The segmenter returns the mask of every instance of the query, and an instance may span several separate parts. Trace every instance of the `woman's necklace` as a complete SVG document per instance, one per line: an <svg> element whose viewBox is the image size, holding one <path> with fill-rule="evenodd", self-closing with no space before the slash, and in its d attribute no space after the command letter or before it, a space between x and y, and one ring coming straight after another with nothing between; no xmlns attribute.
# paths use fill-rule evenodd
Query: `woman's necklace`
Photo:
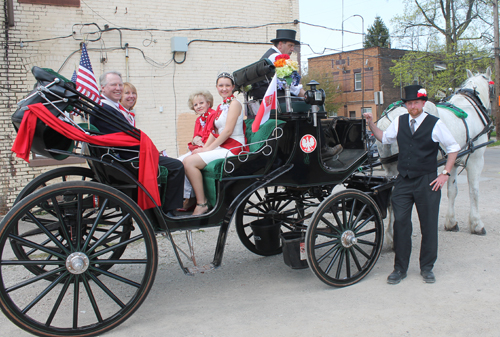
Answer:
<svg viewBox="0 0 500 337"><path fill-rule="evenodd" d="M223 112L227 113L230 103L235 99L234 95L231 95L223 100L223 103L219 105L218 109L218 113L216 117L216 120L218 120L222 113Z"/></svg>

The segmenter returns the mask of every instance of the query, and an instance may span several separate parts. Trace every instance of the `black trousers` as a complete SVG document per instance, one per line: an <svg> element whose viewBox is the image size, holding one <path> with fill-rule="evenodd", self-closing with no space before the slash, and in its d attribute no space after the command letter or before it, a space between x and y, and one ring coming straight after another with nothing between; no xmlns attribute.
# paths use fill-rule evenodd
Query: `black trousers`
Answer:
<svg viewBox="0 0 500 337"><path fill-rule="evenodd" d="M391 200L393 207L395 219L394 226L394 238L395 258L394 269L399 271L406 272L408 268L410 259L412 244L411 240L412 234L412 208L415 203L419 219L422 236L421 242L420 259L420 269L423 271L431 271L437 258L438 244L438 228L439 206L441 195L441 191L432 191L432 187L429 184L437 177L436 173L431 173L419 177L413 178L398 176L395 185Z"/></svg>
<svg viewBox="0 0 500 337"><path fill-rule="evenodd" d="M166 194L165 199L162 205L162 208L165 213L182 207L183 203L183 195L185 175L184 167L181 161L174 158L159 156L159 165L164 167L168 169L167 186L167 190Z"/></svg>

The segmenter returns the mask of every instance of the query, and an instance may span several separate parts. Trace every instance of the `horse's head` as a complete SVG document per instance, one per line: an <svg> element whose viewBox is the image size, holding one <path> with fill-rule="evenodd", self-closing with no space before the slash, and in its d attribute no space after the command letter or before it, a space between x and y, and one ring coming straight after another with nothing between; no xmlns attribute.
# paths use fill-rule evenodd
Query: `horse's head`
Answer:
<svg viewBox="0 0 500 337"><path fill-rule="evenodd" d="M467 75L468 77L466 81L462 84L461 89L472 89L476 92L484 107L488 110L490 107L490 95L491 91L490 90L491 74L491 70L489 67L484 74L479 74L473 75L471 71L467 69Z"/></svg>

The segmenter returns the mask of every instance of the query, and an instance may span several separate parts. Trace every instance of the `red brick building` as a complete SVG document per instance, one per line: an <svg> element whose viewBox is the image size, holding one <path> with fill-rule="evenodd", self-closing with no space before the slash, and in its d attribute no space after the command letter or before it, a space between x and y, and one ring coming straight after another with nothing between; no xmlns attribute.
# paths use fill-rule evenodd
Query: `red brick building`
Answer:
<svg viewBox="0 0 500 337"><path fill-rule="evenodd" d="M356 117L360 117L362 112L372 112L378 115L390 104L400 100L402 92L402 85L395 87L393 81L393 76L388 69L393 66L393 61L401 58L407 51L405 50L370 47L372 48L361 49L340 53L311 58L308 59L308 71L315 73L320 72L326 75L341 87L341 94L336 98L335 103L339 103L340 107L337 112L337 116ZM383 96L383 104L379 105L375 104L375 97L380 91Z"/></svg>

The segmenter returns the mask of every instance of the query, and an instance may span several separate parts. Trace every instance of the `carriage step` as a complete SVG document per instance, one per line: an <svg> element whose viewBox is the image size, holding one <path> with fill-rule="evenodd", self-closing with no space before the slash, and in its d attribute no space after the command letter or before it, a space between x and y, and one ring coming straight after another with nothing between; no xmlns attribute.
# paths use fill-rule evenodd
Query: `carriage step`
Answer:
<svg viewBox="0 0 500 337"><path fill-rule="evenodd" d="M211 262L210 264L202 266L197 266L189 267L187 268L190 274L195 275L193 274L200 273L204 273L209 271L215 269L215 267Z"/></svg>

